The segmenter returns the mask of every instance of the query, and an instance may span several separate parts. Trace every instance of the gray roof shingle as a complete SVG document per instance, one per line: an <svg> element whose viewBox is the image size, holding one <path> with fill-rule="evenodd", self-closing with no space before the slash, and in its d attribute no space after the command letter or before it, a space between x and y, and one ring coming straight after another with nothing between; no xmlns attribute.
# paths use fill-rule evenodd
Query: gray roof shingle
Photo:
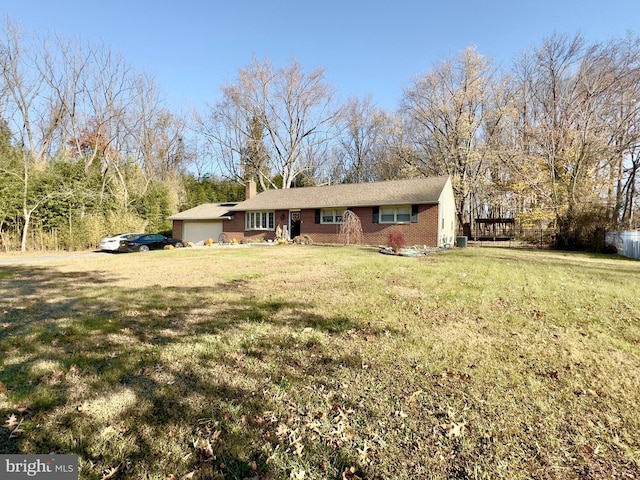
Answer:
<svg viewBox="0 0 640 480"><path fill-rule="evenodd" d="M260 193L229 209L231 211L269 210L299 208L322 208L393 205L420 204L437 204L449 177L431 177L426 178L353 184L345 184L285 189L269 190Z"/></svg>
<svg viewBox="0 0 640 480"><path fill-rule="evenodd" d="M235 203L205 203L185 211L173 215L167 218L173 220L206 220L223 219L228 218L230 209L237 204Z"/></svg>

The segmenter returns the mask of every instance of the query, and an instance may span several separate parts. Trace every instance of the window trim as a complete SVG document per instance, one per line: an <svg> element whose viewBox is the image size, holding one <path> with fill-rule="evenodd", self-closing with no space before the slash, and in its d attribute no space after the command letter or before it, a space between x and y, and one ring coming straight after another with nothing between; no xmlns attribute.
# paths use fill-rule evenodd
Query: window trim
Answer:
<svg viewBox="0 0 640 480"><path fill-rule="evenodd" d="M245 231L271 231L275 230L275 212L272 210L262 210L258 211L245 211ZM263 226L263 220L267 224Z"/></svg>
<svg viewBox="0 0 640 480"><path fill-rule="evenodd" d="M380 206L379 208L378 223L383 224L407 224L411 223L412 211L412 205L399 205L397 206ZM389 215L388 210L393 210L393 220L386 220L382 218ZM401 209L405 211L400 214L406 216L406 220L398 220L399 211Z"/></svg>
<svg viewBox="0 0 640 480"><path fill-rule="evenodd" d="M320 210L320 224L326 224L331 225L342 224L344 220L342 220L344 213L348 208L324 208ZM329 211L333 212L332 215L333 221L325 221L325 212L329 212ZM340 217L340 221L336 221L336 217Z"/></svg>

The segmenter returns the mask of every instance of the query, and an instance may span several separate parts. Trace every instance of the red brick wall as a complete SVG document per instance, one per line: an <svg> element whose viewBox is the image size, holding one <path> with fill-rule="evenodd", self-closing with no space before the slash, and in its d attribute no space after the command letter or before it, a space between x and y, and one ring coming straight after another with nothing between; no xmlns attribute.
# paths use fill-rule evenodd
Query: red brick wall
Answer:
<svg viewBox="0 0 640 480"><path fill-rule="evenodd" d="M183 237L183 221L181 220L173 220L172 225L172 237L178 239L182 239Z"/></svg>
<svg viewBox="0 0 640 480"><path fill-rule="evenodd" d="M373 223L373 207L360 207L351 209L360 219L363 232L362 243L368 245L387 245L389 232L398 231L404 234L406 246L419 245L426 245L432 247L438 247L438 205L420 205L418 209L418 223L388 224ZM340 225L334 224L315 224L315 209L301 210L301 235L307 235L316 243L337 243ZM235 238L239 241L255 241L275 239L275 231L244 231L244 212L236 212L233 220L224 222L223 231L231 238ZM277 210L275 214L275 224L288 225L289 210Z"/></svg>

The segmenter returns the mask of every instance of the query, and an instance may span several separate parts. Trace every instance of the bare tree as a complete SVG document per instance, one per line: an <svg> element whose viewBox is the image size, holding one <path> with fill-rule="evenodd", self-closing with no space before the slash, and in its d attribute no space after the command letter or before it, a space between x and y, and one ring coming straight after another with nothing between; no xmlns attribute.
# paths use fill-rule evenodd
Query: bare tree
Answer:
<svg viewBox="0 0 640 480"><path fill-rule="evenodd" d="M347 180L354 183L360 183L373 181L377 179L375 166L378 160L383 132L385 115L383 111L375 106L371 96L367 96L362 100L355 98L347 102L341 118L343 125L339 139L339 155L342 160L342 169Z"/></svg>
<svg viewBox="0 0 640 480"><path fill-rule="evenodd" d="M235 82L222 87L222 99L214 105L208 107L205 117L197 117L197 123L201 132L213 146L229 176L243 180L255 175L262 188L290 188L298 176L314 169L317 157L313 154L335 134L333 128L340 112L333 105L334 90L325 82L323 68L306 74L299 63L294 61L287 67L276 69L269 61L259 62L254 59L253 63L240 71Z"/></svg>
<svg viewBox="0 0 640 480"><path fill-rule="evenodd" d="M66 78L52 76L49 67L51 54L44 39L39 48L26 42L18 26L7 20L4 32L5 37L0 48L0 74L6 98L4 115L13 134L17 136L17 143L22 150L22 161L19 168L4 173L20 179L22 187L22 212L23 218L21 250L25 251L32 215L56 192L35 192L32 187L36 178L55 153L53 149L61 147L60 134L62 125L69 114L66 99L67 89L64 84Z"/></svg>
<svg viewBox="0 0 640 480"><path fill-rule="evenodd" d="M376 175L379 180L393 180L418 177L421 173L416 166L420 164L420 158L413 142L414 138L411 134L410 122L407 121L407 117L400 114L390 114L386 113L382 135L379 155L375 166L376 170Z"/></svg>
<svg viewBox="0 0 640 480"><path fill-rule="evenodd" d="M525 158L529 159L537 172L543 174L538 189L538 203L552 210L556 221L570 219L609 205L610 221L618 216L623 203L623 181L625 160L630 158L628 153L638 141L637 125L640 91L637 83L640 53L637 40L627 39L606 44L596 43L588 45L581 36L554 35L544 41L542 45L517 65L518 84L516 88L522 93L517 103L521 121L520 137L517 141Z"/></svg>
<svg viewBox="0 0 640 480"><path fill-rule="evenodd" d="M489 61L476 52L475 48L466 48L455 61L444 62L438 67L415 79L410 87L405 89L402 105L403 112L407 117L417 157L415 166L424 175L447 175L451 176L458 207L458 216L461 224L470 223L475 213L473 197L486 165L482 147L489 132L483 130L491 93L494 70Z"/></svg>

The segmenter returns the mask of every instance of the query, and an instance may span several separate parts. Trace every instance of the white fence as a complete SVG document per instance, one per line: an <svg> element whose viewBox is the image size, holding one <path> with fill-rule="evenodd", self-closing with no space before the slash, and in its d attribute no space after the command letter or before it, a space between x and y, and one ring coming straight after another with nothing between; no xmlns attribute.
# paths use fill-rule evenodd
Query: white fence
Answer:
<svg viewBox="0 0 640 480"><path fill-rule="evenodd" d="M618 254L635 259L640 259L640 230L635 231L609 232L606 236L606 242L608 245L612 245L616 247Z"/></svg>

